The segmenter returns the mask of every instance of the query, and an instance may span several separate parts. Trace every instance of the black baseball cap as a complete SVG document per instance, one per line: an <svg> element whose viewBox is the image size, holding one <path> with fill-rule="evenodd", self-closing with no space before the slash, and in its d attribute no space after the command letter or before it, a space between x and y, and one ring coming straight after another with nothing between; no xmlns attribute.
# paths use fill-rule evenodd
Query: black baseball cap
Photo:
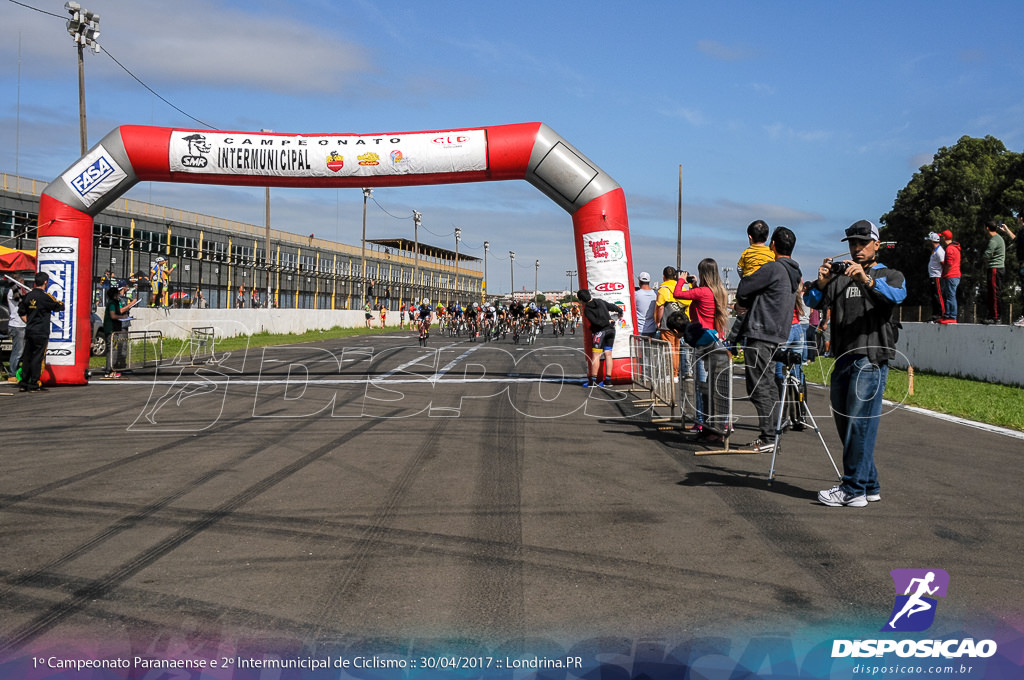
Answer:
<svg viewBox="0 0 1024 680"><path fill-rule="evenodd" d="M878 227L873 223L867 220L859 220L845 230L845 237L841 241L857 240L874 241L880 240Z"/></svg>

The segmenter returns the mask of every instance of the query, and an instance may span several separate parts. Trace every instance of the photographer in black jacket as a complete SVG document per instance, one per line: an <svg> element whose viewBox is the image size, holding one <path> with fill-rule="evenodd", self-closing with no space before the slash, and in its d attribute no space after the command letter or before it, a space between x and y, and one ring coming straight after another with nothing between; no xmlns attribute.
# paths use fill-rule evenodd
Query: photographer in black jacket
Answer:
<svg viewBox="0 0 1024 680"><path fill-rule="evenodd" d="M37 272L35 276L33 289L25 295L19 304L18 313L26 323L22 379L19 385L20 392L39 391L47 390L38 384L51 330L51 312L64 311L64 304L45 291L50 276L44 272Z"/></svg>
<svg viewBox="0 0 1024 680"><path fill-rule="evenodd" d="M796 241L795 233L781 225L774 230L769 245L776 256L776 261L766 263L753 273L742 278L737 289L737 304L748 309L743 328L738 335L747 339L744 345L745 380L748 393L758 415L759 437L746 447L764 452L772 450L775 438L773 410L777 407L780 397L774 378L774 354L776 349L788 340L792 323L793 308L801 277L800 267L791 257Z"/></svg>
<svg viewBox="0 0 1024 680"><path fill-rule="evenodd" d="M881 499L879 481L874 459L874 450L890 360L895 357L895 345L898 326L895 313L907 294L904 275L897 270L886 267L876 260L880 244L878 227L868 220L859 220L846 229L844 241L848 241L851 258L841 262L825 261L819 269L816 283L804 295L804 302L813 309L831 310L832 336L832 353L836 358L830 383L830 398L834 421L843 444L843 477L840 485L818 493L818 500L825 505L859 507Z"/></svg>

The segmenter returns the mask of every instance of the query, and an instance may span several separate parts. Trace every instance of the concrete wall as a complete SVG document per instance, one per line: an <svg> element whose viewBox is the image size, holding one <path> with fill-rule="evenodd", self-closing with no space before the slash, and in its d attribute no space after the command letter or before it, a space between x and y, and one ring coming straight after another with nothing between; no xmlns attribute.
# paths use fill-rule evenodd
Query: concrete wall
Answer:
<svg viewBox="0 0 1024 680"><path fill-rule="evenodd" d="M905 369L908 363L916 370L1009 385L1024 387L1024 327L966 324L948 325L904 322L897 345L900 354L892 366Z"/></svg>
<svg viewBox="0 0 1024 680"><path fill-rule="evenodd" d="M302 333L312 330L325 330L335 327L360 327L365 325L365 313L361 310L258 309L164 309L135 307L130 312L132 319L130 329L134 331L160 331L168 338L187 338L191 328L214 327L217 338L230 337L266 332L275 334ZM398 311L391 311L388 315L389 326L398 324ZM379 328L379 314L374 312L372 325Z"/></svg>

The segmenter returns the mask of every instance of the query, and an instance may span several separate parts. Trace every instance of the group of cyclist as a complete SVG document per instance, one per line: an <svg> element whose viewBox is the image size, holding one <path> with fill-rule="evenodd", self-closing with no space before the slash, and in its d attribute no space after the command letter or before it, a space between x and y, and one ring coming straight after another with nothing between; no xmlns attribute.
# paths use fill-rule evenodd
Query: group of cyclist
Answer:
<svg viewBox="0 0 1024 680"><path fill-rule="evenodd" d="M435 324L441 333L456 336L466 335L472 342L481 337L486 341L502 339L511 334L514 344L525 338L526 342L532 343L538 335L542 333L545 322L550 322L553 334L564 336L567 329L572 334L581 322L581 315L578 307L573 304L562 306L556 302L549 305L518 301L512 303L482 304L473 301L463 306L459 301L447 307L440 302L433 308L429 299L425 298L418 303L402 304L399 309L400 326L407 318L411 329L418 330L420 344L426 344L431 324Z"/></svg>

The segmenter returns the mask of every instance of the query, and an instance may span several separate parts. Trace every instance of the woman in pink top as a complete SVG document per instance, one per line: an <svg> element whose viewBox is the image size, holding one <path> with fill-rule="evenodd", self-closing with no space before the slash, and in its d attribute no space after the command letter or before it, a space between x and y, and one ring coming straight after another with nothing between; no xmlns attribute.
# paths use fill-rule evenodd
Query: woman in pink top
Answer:
<svg viewBox="0 0 1024 680"><path fill-rule="evenodd" d="M693 301L688 308L691 322L700 324L703 328L716 331L720 338L724 338L728 312L727 305L728 299L726 290L720 278L717 262L711 258L706 258L698 264L699 286L685 291L685 280L680 280L677 284L674 294L677 299ZM689 431L698 433L702 436L710 435L720 441L720 436L705 432L703 426L705 419L705 401L708 397L707 385L708 373L703 359L698 359L693 366L696 380L701 386L696 391L696 425Z"/></svg>
<svg viewBox="0 0 1024 680"><path fill-rule="evenodd" d="M728 316L727 301L727 293L720 277L717 262L711 258L706 258L698 264L697 270L700 280L699 286L688 290L684 289L686 281L680 281L677 285L674 294L677 299L691 300L690 311L691 322L700 323L703 328L716 330L720 337L725 337L725 329Z"/></svg>

